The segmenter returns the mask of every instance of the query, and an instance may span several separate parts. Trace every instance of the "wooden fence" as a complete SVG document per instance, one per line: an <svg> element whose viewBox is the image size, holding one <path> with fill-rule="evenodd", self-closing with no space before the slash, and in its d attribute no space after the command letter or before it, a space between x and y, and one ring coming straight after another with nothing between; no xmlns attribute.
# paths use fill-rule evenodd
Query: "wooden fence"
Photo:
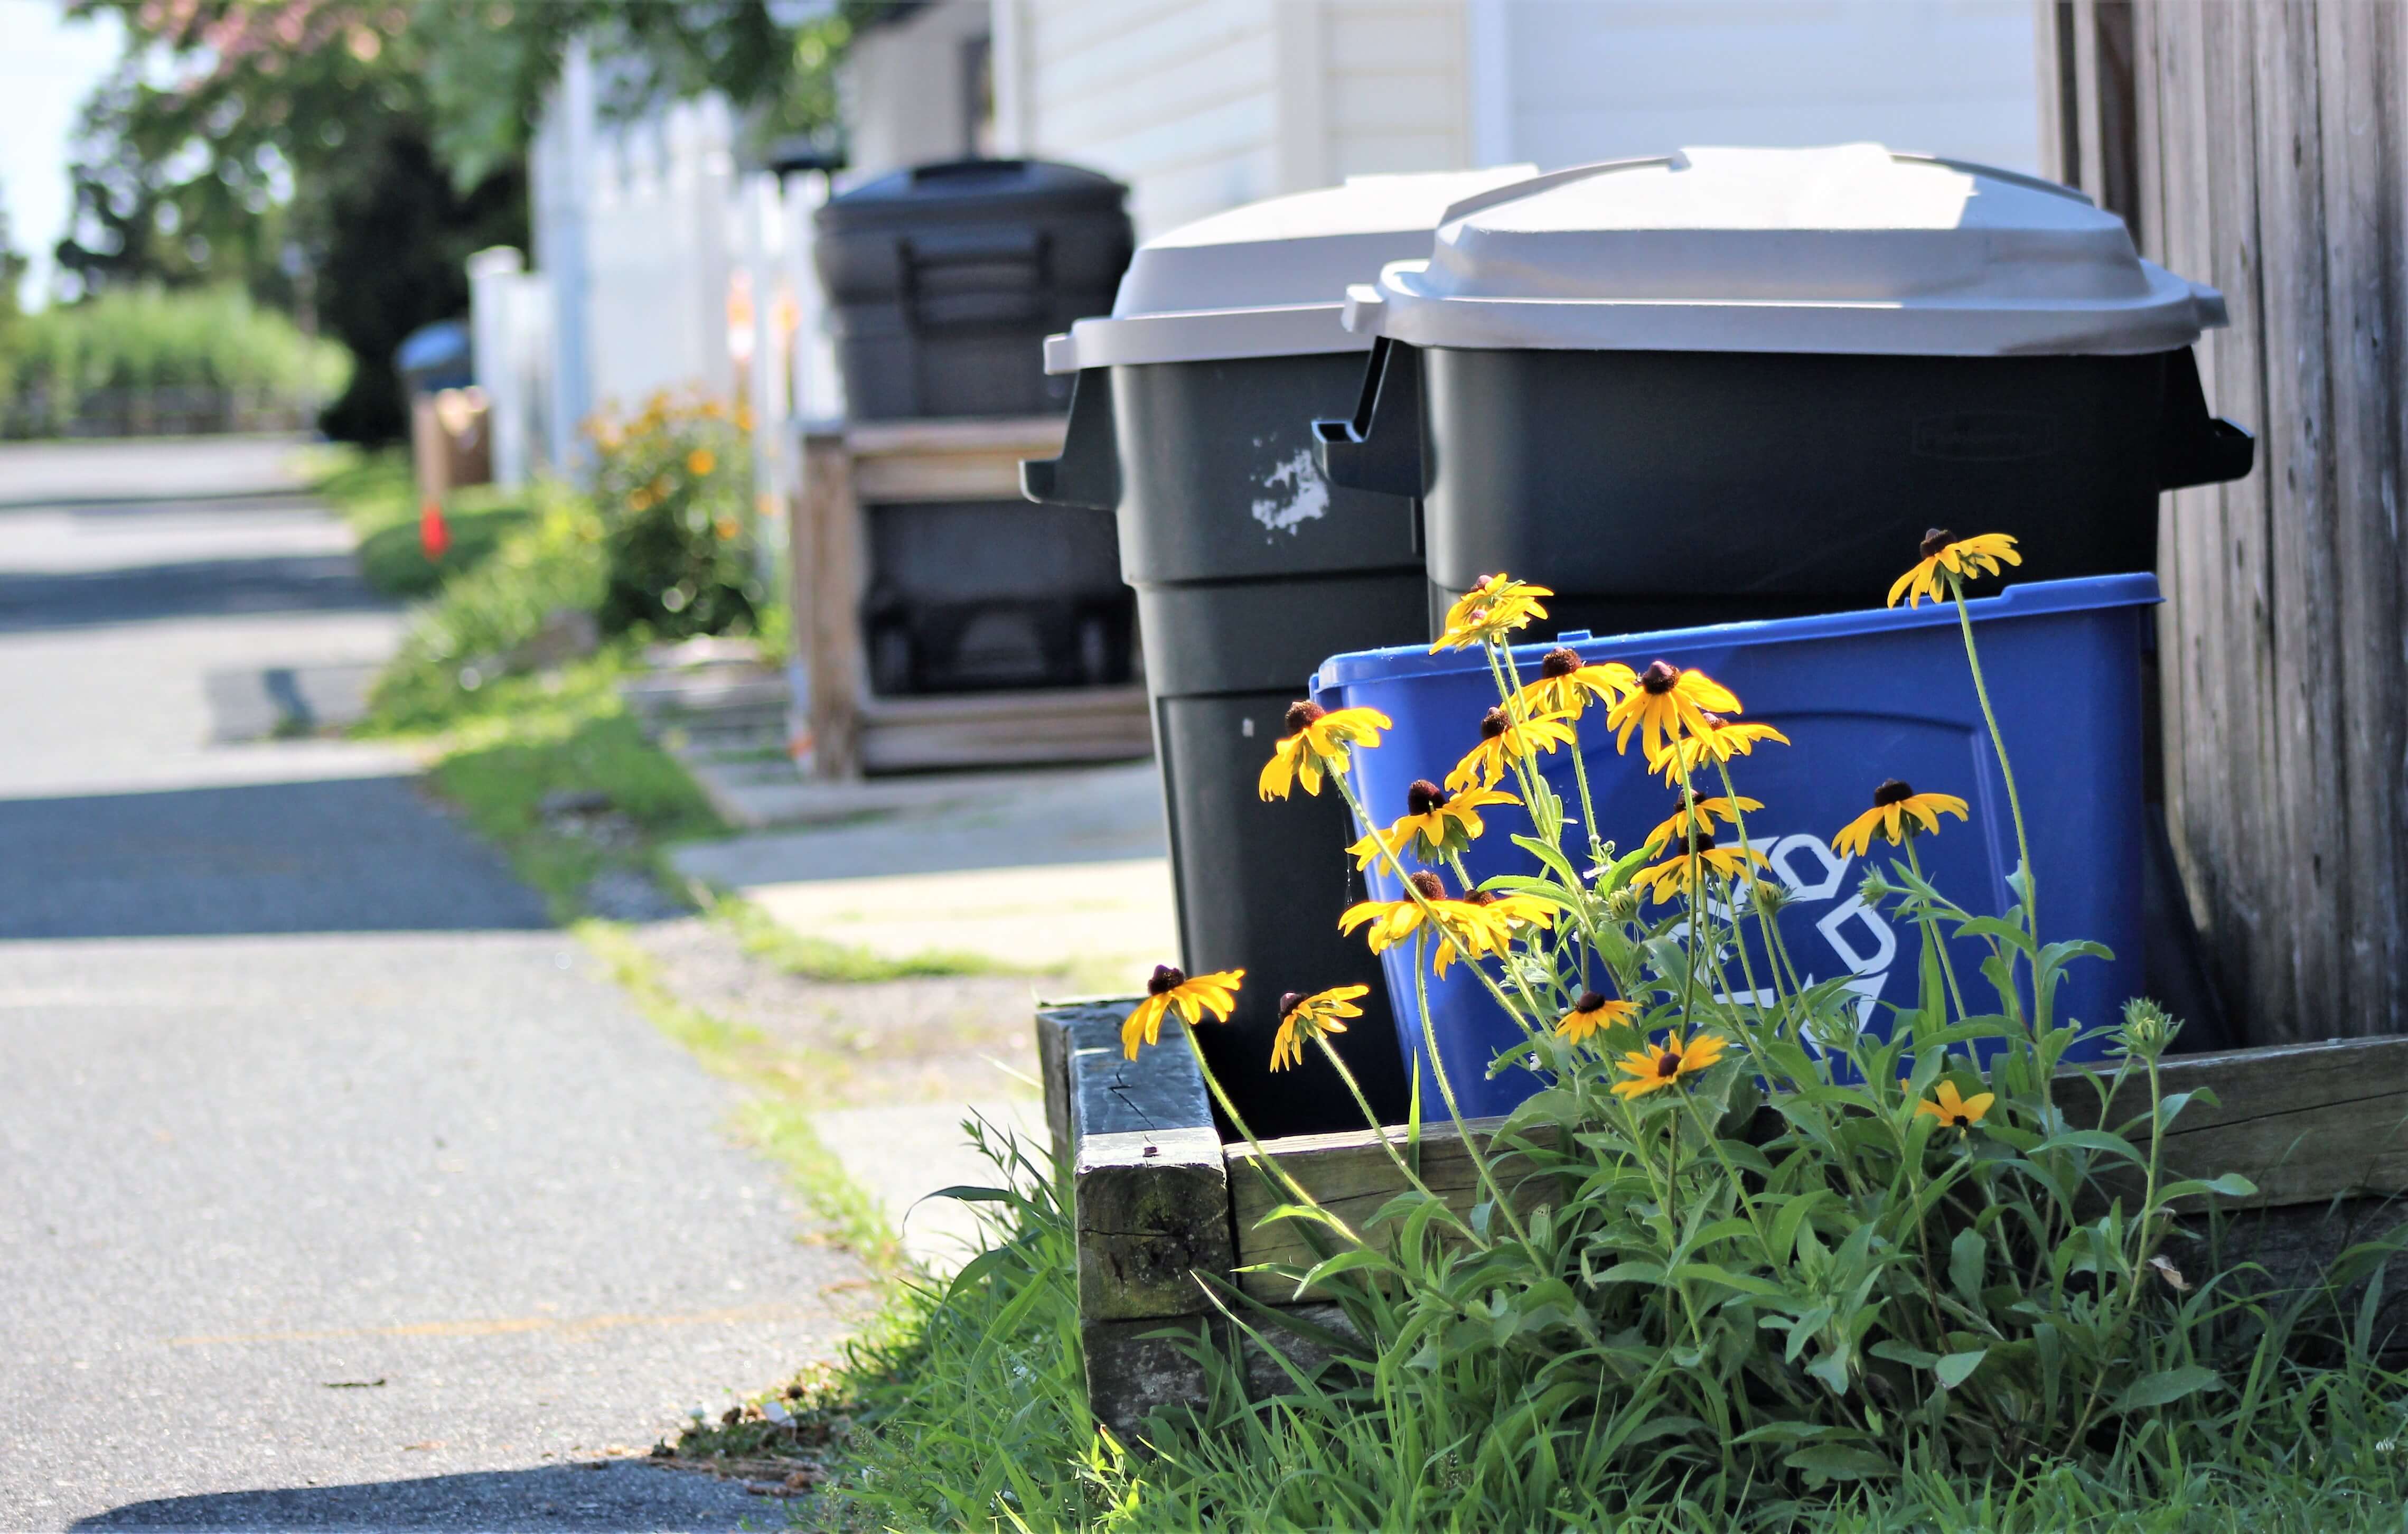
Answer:
<svg viewBox="0 0 2408 1534"><path fill-rule="evenodd" d="M2160 677L2167 810L2186 880L2229 1005L2254 1043L2408 1031L2408 561L2401 538L2402 463L2408 460L2408 7L2384 0L2041 0L2047 168L2128 217L2145 255L2224 291L2233 323L2202 343L2201 365L2212 407L2258 432L2259 468L2245 480L2172 495L2162 514Z"/></svg>

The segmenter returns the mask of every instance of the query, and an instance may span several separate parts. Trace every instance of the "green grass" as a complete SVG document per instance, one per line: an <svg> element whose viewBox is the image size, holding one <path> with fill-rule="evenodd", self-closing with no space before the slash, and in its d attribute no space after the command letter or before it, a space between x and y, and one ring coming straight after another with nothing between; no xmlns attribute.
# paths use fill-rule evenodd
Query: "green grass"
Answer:
<svg viewBox="0 0 2408 1534"><path fill-rule="evenodd" d="M429 779L437 791L459 809L474 830L503 849L521 876L543 894L564 922L583 914L580 893L595 876L614 867L662 876L659 847L666 842L721 835L727 829L681 765L645 738L615 691L623 662L609 652L550 676L505 679L467 695L444 730L394 732L432 745L437 753ZM540 812L546 796L558 792L602 795L633 834L624 845L561 833Z"/></svg>
<svg viewBox="0 0 2408 1534"><path fill-rule="evenodd" d="M433 595L451 577L482 565L511 533L530 523L535 514L527 495L492 486L471 486L453 492L444 515L451 543L440 561L429 561L423 549L419 508L406 450L385 449L369 452L349 451L328 453L312 488L337 509L359 538L357 552L364 581L380 594L406 598Z"/></svg>

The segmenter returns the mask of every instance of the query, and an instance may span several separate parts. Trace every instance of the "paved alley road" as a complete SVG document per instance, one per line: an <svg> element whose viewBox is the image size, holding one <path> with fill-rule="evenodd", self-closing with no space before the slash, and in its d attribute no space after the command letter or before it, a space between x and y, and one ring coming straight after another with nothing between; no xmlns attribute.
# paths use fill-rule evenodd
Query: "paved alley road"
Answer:
<svg viewBox="0 0 2408 1534"><path fill-rule="evenodd" d="M728 1142L729 1092L645 1023L500 863L423 798L405 757L345 741L260 738L310 676L354 674L391 649L399 621L355 582L342 529L281 484L287 444L239 440L183 445L0 448L0 1527L721 1528L783 1524L781 1511L728 1486L630 1462L580 1469L614 1444L640 1450L689 1406L716 1410L833 1346L858 1275L841 1255L802 1244L773 1169Z"/></svg>

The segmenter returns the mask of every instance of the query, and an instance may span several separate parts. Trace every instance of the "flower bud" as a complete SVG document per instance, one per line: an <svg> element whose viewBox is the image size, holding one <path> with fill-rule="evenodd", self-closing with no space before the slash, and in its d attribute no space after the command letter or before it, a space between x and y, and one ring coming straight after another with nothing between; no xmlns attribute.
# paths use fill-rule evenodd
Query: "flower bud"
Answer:
<svg viewBox="0 0 2408 1534"><path fill-rule="evenodd" d="M1628 924L1638 917L1640 907L1640 896L1638 891L1626 886L1612 891L1605 896L1604 909L1609 919L1619 924Z"/></svg>
<svg viewBox="0 0 2408 1534"><path fill-rule="evenodd" d="M2164 1054L2183 1025L2160 1005L2148 997L2136 997L2128 1001L2123 1010L2123 1042L2127 1052L2146 1059L2154 1059Z"/></svg>

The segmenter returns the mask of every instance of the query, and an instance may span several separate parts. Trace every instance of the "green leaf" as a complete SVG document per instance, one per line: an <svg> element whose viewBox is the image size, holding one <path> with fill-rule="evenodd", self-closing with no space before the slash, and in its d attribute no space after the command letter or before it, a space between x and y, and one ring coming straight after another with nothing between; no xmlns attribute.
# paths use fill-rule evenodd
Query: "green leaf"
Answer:
<svg viewBox="0 0 2408 1534"><path fill-rule="evenodd" d="M1932 1369L1942 1361L1939 1355L1892 1339L1885 1339L1873 1344L1869 1351L1875 1356L1905 1364L1916 1369Z"/></svg>
<svg viewBox="0 0 2408 1534"><path fill-rule="evenodd" d="M1794 1452L1784 1458L1784 1464L1827 1480L1844 1481L1890 1478L1898 1474L1894 1463L1886 1456L1868 1449L1833 1444L1814 1444Z"/></svg>
<svg viewBox="0 0 2408 1534"><path fill-rule="evenodd" d="M2196 1364L2153 1373L2138 1379L2121 1394L2113 1409L2119 1413L2162 1407L2201 1390L2221 1385L2221 1377L2214 1371Z"/></svg>
<svg viewBox="0 0 2408 1534"><path fill-rule="evenodd" d="M1953 1390L1971 1375L1987 1355L1987 1349L1951 1354L1938 1360L1932 1369L1942 1387Z"/></svg>
<svg viewBox="0 0 2408 1534"><path fill-rule="evenodd" d="M967 1202L1012 1202L1016 1197L1011 1190L988 1186L968 1185L950 1185L924 1196L930 1198L951 1198Z"/></svg>
<svg viewBox="0 0 2408 1534"><path fill-rule="evenodd" d="M1978 1229L1970 1227L1959 1232L1950 1245L1949 1278L1954 1290L1970 1305L1978 1310L1988 1249L1986 1240Z"/></svg>

